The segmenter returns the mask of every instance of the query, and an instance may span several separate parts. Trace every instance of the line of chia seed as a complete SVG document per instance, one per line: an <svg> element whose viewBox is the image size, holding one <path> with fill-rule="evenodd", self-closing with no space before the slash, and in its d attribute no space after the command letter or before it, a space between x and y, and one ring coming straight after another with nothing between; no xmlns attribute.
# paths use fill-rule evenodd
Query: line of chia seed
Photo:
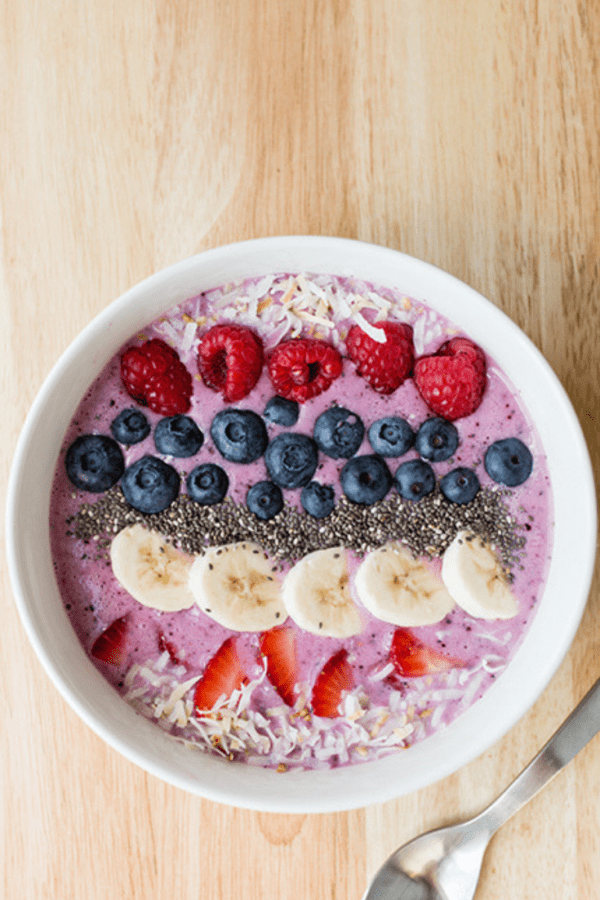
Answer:
<svg viewBox="0 0 600 900"><path fill-rule="evenodd" d="M447 501L438 489L418 502L407 501L395 494L371 506L356 505L342 497L331 514L323 519L316 519L286 503L279 515L267 521L260 520L244 505L227 498L215 506L200 506L183 493L161 514L143 514L130 507L117 485L94 502L82 504L76 516L68 522L74 536L85 541L102 538L109 539L125 527L139 522L160 533L187 553L200 554L207 547L247 540L257 542L274 559L292 563L315 550L338 546L347 547L360 556L392 541L400 541L418 556L436 557L441 555L461 529L474 533L493 545L507 574L520 564L525 543L522 527L506 506L505 497L511 492L497 488L482 488L471 503L460 505Z"/></svg>

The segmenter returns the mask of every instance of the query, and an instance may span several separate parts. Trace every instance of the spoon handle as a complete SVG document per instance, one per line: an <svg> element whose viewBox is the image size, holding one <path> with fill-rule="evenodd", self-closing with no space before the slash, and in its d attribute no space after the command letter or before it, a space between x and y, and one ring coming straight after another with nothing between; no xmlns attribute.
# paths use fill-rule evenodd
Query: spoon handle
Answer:
<svg viewBox="0 0 600 900"><path fill-rule="evenodd" d="M521 773L489 807L476 817L476 821L490 836L524 805L574 757L600 730L600 680L598 680L575 709L537 755Z"/></svg>

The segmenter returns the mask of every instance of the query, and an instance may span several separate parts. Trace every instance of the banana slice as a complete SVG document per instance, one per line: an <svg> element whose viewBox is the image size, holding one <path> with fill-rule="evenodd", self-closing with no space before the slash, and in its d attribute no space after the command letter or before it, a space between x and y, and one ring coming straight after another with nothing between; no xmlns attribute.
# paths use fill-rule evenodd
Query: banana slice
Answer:
<svg viewBox="0 0 600 900"><path fill-rule="evenodd" d="M311 552L291 568L284 580L282 590L283 601L290 616L302 629L321 636L340 638L349 637L360 632L363 627L359 610L353 601L350 592L345 548L339 547Z"/></svg>
<svg viewBox="0 0 600 900"><path fill-rule="evenodd" d="M188 579L193 557L186 555L165 541L161 535L137 524L121 530L111 542L110 555L113 572L119 582L137 601L146 606L161 611L176 611L192 607L194 598L188 587Z"/></svg>
<svg viewBox="0 0 600 900"><path fill-rule="evenodd" d="M518 606L493 549L480 538L461 530L444 553L442 568L442 578L448 590L458 605L473 617L485 619L509 619L518 613Z"/></svg>
<svg viewBox="0 0 600 900"><path fill-rule="evenodd" d="M402 627L414 627L439 622L454 606L454 601L444 586L430 569L401 545L393 543L378 549L367 555L356 573L355 586L359 598L366 608L378 619Z"/></svg>
<svg viewBox="0 0 600 900"><path fill-rule="evenodd" d="M207 549L203 555L197 557L190 571L189 586L197 604L207 615L225 627L235 631L261 632L285 621L287 615L281 596L280 584L273 571L273 565L260 546L248 541Z"/></svg>

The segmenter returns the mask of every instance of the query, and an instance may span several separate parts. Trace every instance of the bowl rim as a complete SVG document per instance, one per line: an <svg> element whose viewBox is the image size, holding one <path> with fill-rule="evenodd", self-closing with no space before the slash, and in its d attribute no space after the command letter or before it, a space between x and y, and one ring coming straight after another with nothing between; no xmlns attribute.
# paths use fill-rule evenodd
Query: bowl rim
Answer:
<svg viewBox="0 0 600 900"><path fill-rule="evenodd" d="M242 241L212 248L157 271L116 298L81 331L52 367L30 408L17 442L9 478L6 509L6 538L9 574L21 620L42 666L66 701L94 732L125 757L170 784L213 801L266 812L305 813L343 811L390 800L439 781L480 755L510 730L540 696L563 661L581 621L594 571L597 527L596 496L592 467L582 429L566 392L542 354L510 318L486 298L445 271L399 251L366 242L332 236L290 235ZM131 716L115 712L114 698L106 696L106 689L140 721L81 652L66 664L60 657L56 639L65 623L57 620L49 634L40 618L40 601L32 595L33 569L39 568L33 549L26 546L31 521L23 510L28 491L27 476L40 453L34 440L58 409L63 420L66 414L55 394L65 387L68 373L99 335L103 336L103 357L94 358L95 373L136 330L135 326L121 339L131 322L140 320L140 300L165 311L180 301L231 279L222 276L239 266L250 276L276 271L314 271L345 276L355 274L377 284L391 286L390 278L403 278L393 285L417 299L423 299L462 327L450 308L460 300L474 319L464 330L485 345L483 325L493 323L493 332L511 338L512 354L523 360L552 393L552 405L563 421L556 466L572 461L581 490L570 503L578 525L578 541L571 541L570 558L578 564L568 580L552 561L544 596L558 592L549 578L558 577L562 593L569 585L572 599L557 629L557 611L547 615L542 603L521 646L498 682L446 729L416 745L421 762L406 761L411 750L373 762L321 772L288 772L283 792L280 774L247 766L236 767L203 755L201 779L181 754L171 753L174 742L164 734L155 753L145 746L146 726L161 734L154 724L142 720L139 734L130 734ZM525 652L535 625L535 635L551 628L554 641L551 654L534 653L536 668L534 682L521 682L528 668ZM97 709L80 683L74 683L69 670L83 661L92 669L85 689L94 689L99 705ZM505 698L513 701L503 717L493 716L493 707ZM380 280L359 273L378 270L384 274ZM251 770L251 787L237 769ZM313 261L307 265L284 265L295 260ZM459 752L460 744L468 734L470 744ZM496 348L492 355L507 368ZM144 313L146 324L157 316ZM571 540L563 527L560 537ZM282 267L267 264L280 259ZM567 504L561 484L561 503Z"/></svg>

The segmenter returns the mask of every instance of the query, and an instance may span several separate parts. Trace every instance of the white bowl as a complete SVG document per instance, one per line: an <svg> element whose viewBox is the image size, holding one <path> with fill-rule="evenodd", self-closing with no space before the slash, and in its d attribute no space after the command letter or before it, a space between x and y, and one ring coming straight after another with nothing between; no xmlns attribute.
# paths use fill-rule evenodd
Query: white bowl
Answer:
<svg viewBox="0 0 600 900"><path fill-rule="evenodd" d="M257 810L294 813L339 811L384 801L417 790L452 773L491 746L513 726L543 691L569 648L583 612L592 575L596 543L595 489L590 461L579 423L564 390L543 357L516 325L488 301L455 278L423 262L382 247L338 238L289 236L254 240L213 249L167 268L129 290L89 324L54 366L30 411L19 440L10 479L7 512L8 559L14 591L26 632L48 673L69 704L93 730L127 758L173 785L213 800ZM84 392L108 360L137 331L175 303L231 280L281 271L354 275L380 285L394 287L428 303L459 325L491 354L519 389L546 449L552 482L555 517L554 549L545 591L525 640L501 677L481 699L446 728L407 751L362 765L317 772L290 772L284 777L273 771L224 761L183 747L133 711L89 662L67 618L55 581L49 544L48 509L53 472L65 430Z"/></svg>

